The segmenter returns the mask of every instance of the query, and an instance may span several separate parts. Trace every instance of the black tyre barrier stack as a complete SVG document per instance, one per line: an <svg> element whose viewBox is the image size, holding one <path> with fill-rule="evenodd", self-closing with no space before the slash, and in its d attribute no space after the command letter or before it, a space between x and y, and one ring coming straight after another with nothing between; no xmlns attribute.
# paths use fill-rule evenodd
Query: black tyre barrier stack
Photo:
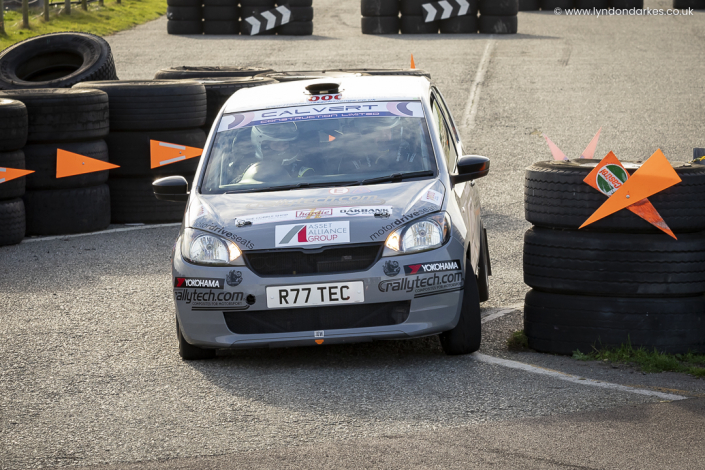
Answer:
<svg viewBox="0 0 705 470"><path fill-rule="evenodd" d="M399 0L361 0L361 29L363 34L373 34L377 35L384 34L398 34L400 29L400 21L399 16L400 4Z"/></svg>
<svg viewBox="0 0 705 470"><path fill-rule="evenodd" d="M402 34L438 34L440 27L440 21L425 22L425 11L422 6L425 3L429 3L429 0L400 0L400 7L401 16L400 23L400 29Z"/></svg>
<svg viewBox="0 0 705 470"><path fill-rule="evenodd" d="M62 32L42 35L22 41L7 48L0 53L0 89L53 88L69 88L78 82L98 80L117 80L113 57L108 43L101 37L86 33Z"/></svg>
<svg viewBox="0 0 705 470"><path fill-rule="evenodd" d="M312 4L312 0L277 0L277 6L287 6L291 12L290 22L277 27L275 32L279 35L289 35L300 36L313 34L313 26L314 12Z"/></svg>
<svg viewBox="0 0 705 470"><path fill-rule="evenodd" d="M478 0L467 0L470 5L467 15L460 16L452 18L444 19L440 20L440 30L441 34L468 34L477 33L479 29L478 18Z"/></svg>
<svg viewBox="0 0 705 470"><path fill-rule="evenodd" d="M686 9L690 8L697 9L705 9L705 0L673 0L673 8L678 9Z"/></svg>
<svg viewBox="0 0 705 470"><path fill-rule="evenodd" d="M221 66L178 66L159 70L155 75L154 79L178 80L208 78L229 78L252 77L256 75L272 72L275 70L251 67Z"/></svg>
<svg viewBox="0 0 705 470"><path fill-rule="evenodd" d="M83 89L94 88L106 92L110 101L110 121L111 131L106 140L111 157L111 162L121 167L114 170L109 181L113 223L150 223L177 222L182 219L185 203L160 201L154 197L151 185L154 180L163 176L180 175L192 180L199 162L198 157L151 169L150 140L154 140L193 147L203 148L207 136L201 128L205 123L207 107L205 86L192 81L171 81L167 80L133 81L126 80L83 83L76 87Z"/></svg>
<svg viewBox="0 0 705 470"><path fill-rule="evenodd" d="M705 198L705 166L682 163L672 164L682 182L648 198L679 239L674 239L626 209L620 211L579 230L579 226L603 204L606 197L582 181L595 166L595 159L567 162L539 162L528 168L525 177L525 218L534 225L524 236L524 282L532 288L525 300L525 331L531 347L539 351L560 354L570 354L577 350L587 353L594 347L616 347L629 342L634 347L654 348L667 353L705 352L705 213L697 208ZM632 174L642 162L622 162Z"/></svg>
<svg viewBox="0 0 705 470"><path fill-rule="evenodd" d="M110 222L110 203L109 190L106 183L108 176L107 171L86 174L57 179L56 174L57 149L61 149L104 161L108 160L107 148L103 140L109 133L108 96L101 91L84 89L47 89L8 90L0 92L0 97L19 100L26 105L28 117L28 133L27 144L24 148L25 165L36 172L26 176L26 191L23 197L26 213L26 235L52 235L90 232L106 228Z"/></svg>
<svg viewBox="0 0 705 470"><path fill-rule="evenodd" d="M203 32L202 9L202 0L167 0L167 30L168 34L183 35L199 35Z"/></svg>
<svg viewBox="0 0 705 470"><path fill-rule="evenodd" d="M479 21L479 29L480 33L489 34L516 34L518 25L517 15L518 11L518 0L479 0L479 7L480 14Z"/></svg>
<svg viewBox="0 0 705 470"><path fill-rule="evenodd" d="M22 148L26 144L28 129L27 110L23 103L15 100L0 99L0 167L6 168L25 169L25 160ZM0 246L16 244L21 242L25 235L26 223L24 202L21 198L25 192L26 176L0 183ZM0 172L0 179L4 178Z"/></svg>
<svg viewBox="0 0 705 470"><path fill-rule="evenodd" d="M237 35L240 31L240 25L239 21L240 13L240 9L237 0L203 0L203 33L209 35Z"/></svg>

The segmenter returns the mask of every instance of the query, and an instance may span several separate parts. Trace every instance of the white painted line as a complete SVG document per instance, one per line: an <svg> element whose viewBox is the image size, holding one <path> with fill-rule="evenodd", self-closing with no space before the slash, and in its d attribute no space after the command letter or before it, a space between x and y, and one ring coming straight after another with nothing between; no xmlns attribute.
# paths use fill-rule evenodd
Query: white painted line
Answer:
<svg viewBox="0 0 705 470"><path fill-rule="evenodd" d="M626 392L655 397L671 401L686 399L688 397L649 390L632 387L589 379L576 376L515 361L498 358L479 353L475 353L467 357L476 361L485 363L494 364L531 373L542 375L573 383Z"/></svg>
<svg viewBox="0 0 705 470"><path fill-rule="evenodd" d="M495 41L491 35L488 41L477 71L476 76L471 86L470 92L464 113L463 115L462 126L469 130L473 128L475 123L475 118L478 109L481 86L482 86L489 63L489 61Z"/></svg>
<svg viewBox="0 0 705 470"><path fill-rule="evenodd" d="M161 167L161 165L165 165L186 159L186 157L184 156L179 156L181 157L177 157L170 159L162 161L159 163Z"/></svg>
<svg viewBox="0 0 705 470"><path fill-rule="evenodd" d="M488 309L482 317L481 321L483 324L493 320L501 317L509 313L519 310L523 309L523 304L518 304L497 308Z"/></svg>
<svg viewBox="0 0 705 470"><path fill-rule="evenodd" d="M62 235L42 237L25 239L21 242L22 244L27 243L53 240L89 236L121 232L149 229L167 227L180 226L182 223L166 223L164 224L155 224L151 225L135 226L123 228L110 229L101 231L87 233L66 235Z"/></svg>

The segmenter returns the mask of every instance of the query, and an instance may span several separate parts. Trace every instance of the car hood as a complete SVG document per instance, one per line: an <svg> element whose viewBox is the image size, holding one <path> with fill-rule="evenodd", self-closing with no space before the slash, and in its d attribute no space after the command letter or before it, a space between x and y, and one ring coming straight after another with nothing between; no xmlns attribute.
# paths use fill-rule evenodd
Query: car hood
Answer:
<svg viewBox="0 0 705 470"><path fill-rule="evenodd" d="M445 197L445 187L438 179L395 183L331 188L313 188L289 191L208 195L192 194L185 216L185 226L211 232L233 241L243 250L302 248L313 249L333 245L383 242L394 229L410 221L442 209Z"/></svg>

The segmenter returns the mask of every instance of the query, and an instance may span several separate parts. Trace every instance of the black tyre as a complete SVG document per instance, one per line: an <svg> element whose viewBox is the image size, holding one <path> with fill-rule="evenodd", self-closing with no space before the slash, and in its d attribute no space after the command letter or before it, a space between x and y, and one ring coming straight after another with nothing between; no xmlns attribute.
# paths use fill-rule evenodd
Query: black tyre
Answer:
<svg viewBox="0 0 705 470"><path fill-rule="evenodd" d="M105 39L88 33L60 32L37 36L12 45L0 53L0 88L5 89L36 88L68 88L79 82L99 80L118 80L110 47Z"/></svg>
<svg viewBox="0 0 705 470"><path fill-rule="evenodd" d="M27 141L31 143L42 142L62 142L100 139L106 136L109 130L108 109L108 96L101 91L88 89L24 89L20 90L8 90L0 92L0 97L12 99L23 102L27 109L28 119L28 136Z"/></svg>
<svg viewBox="0 0 705 470"><path fill-rule="evenodd" d="M538 162L527 168L525 175L525 212L526 220L537 226L556 228L576 229L590 217L606 200L605 196L582 181L594 168L599 160L581 159L568 162ZM677 233L705 230L705 211L701 211L701 201L705 200L705 167L688 163L675 162L671 164L682 181L674 186L656 194L648 198L671 229ZM629 211L625 209L598 221L582 229L589 231L615 231L635 233L661 233L657 228ZM630 173L635 172L642 162L626 162L622 162Z"/></svg>
<svg viewBox="0 0 705 470"><path fill-rule="evenodd" d="M179 80L203 78L221 78L244 77L252 77L256 75L272 72L275 70L255 67L219 66L178 66L159 70L154 77L156 79L164 79Z"/></svg>
<svg viewBox="0 0 705 470"><path fill-rule="evenodd" d="M479 0L479 9L480 15L495 16L515 16L518 12L518 0Z"/></svg>
<svg viewBox="0 0 705 470"><path fill-rule="evenodd" d="M297 21L285 24L275 29L276 29L277 34L281 35L296 36L305 36L313 34L313 21Z"/></svg>
<svg viewBox="0 0 705 470"><path fill-rule="evenodd" d="M272 80L273 79L278 82L286 82L315 79L324 78L336 78L349 76L353 76L353 73L338 71L288 71L284 72L273 72L261 75Z"/></svg>
<svg viewBox="0 0 705 470"><path fill-rule="evenodd" d="M239 30L238 20L239 18L239 8L235 5L231 6L205 6L203 9L203 17L204 21L208 22L212 21L217 22L224 22L235 23L236 35ZM206 25L204 25L204 34L214 34L208 32L206 29Z"/></svg>
<svg viewBox="0 0 705 470"><path fill-rule="evenodd" d="M239 9L239 5L237 0L202 0L204 7L216 6L223 7L234 7Z"/></svg>
<svg viewBox="0 0 705 470"><path fill-rule="evenodd" d="M443 34L473 34L478 32L478 21L476 16L472 15L466 15L440 21L440 32Z"/></svg>
<svg viewBox="0 0 705 470"><path fill-rule="evenodd" d="M610 0L609 2L611 7L622 9L630 9L632 8L643 9L644 5L644 0ZM705 8L705 0L700 0L703 6L700 8Z"/></svg>
<svg viewBox="0 0 705 470"><path fill-rule="evenodd" d="M167 0L167 7L201 7L202 0ZM222 0L231 3L232 3L232 0Z"/></svg>
<svg viewBox="0 0 705 470"><path fill-rule="evenodd" d="M106 92L110 100L110 127L112 131L134 130L181 129L201 126L205 123L206 109L206 101L205 88L198 83L185 81L147 80L125 80L119 81L92 82L88 84L78 84L77 88L87 88L92 87Z"/></svg>
<svg viewBox="0 0 705 470"><path fill-rule="evenodd" d="M431 73L418 69L370 69L341 69L341 71L351 73L358 73L369 76L422 76L431 79Z"/></svg>
<svg viewBox="0 0 705 470"><path fill-rule="evenodd" d="M402 15L421 16L425 16L426 10L421 6L426 3L431 3L427 0L400 0L400 10ZM468 14L476 16L478 11L478 0L467 0L470 5L469 9Z"/></svg>
<svg viewBox="0 0 705 470"><path fill-rule="evenodd" d="M400 19L396 16L390 16L386 17L361 17L361 30L363 34L384 35L391 34L395 35L399 33L400 25Z"/></svg>
<svg viewBox="0 0 705 470"><path fill-rule="evenodd" d="M176 323L178 346L179 344L179 355L184 360L201 360L216 358L216 349L207 349L198 347L190 344L184 339L177 317Z"/></svg>
<svg viewBox="0 0 705 470"><path fill-rule="evenodd" d="M609 6L610 0L574 0L574 7L581 9L591 9L595 8L599 9L608 8Z"/></svg>
<svg viewBox="0 0 705 470"><path fill-rule="evenodd" d="M535 11L540 9L541 5L541 0L519 0L518 9L520 11Z"/></svg>
<svg viewBox="0 0 705 470"><path fill-rule="evenodd" d="M314 17L314 12L313 7L290 7L291 15L290 22L309 22L313 21Z"/></svg>
<svg viewBox="0 0 705 470"><path fill-rule="evenodd" d="M573 8L573 4L574 0L542 0L541 5L542 10L548 11L552 11L556 8L567 9Z"/></svg>
<svg viewBox="0 0 705 470"><path fill-rule="evenodd" d="M273 8L262 6L248 6L242 5L240 11L240 15L243 20L248 17L252 16L255 14L260 14Z"/></svg>
<svg viewBox="0 0 705 470"><path fill-rule="evenodd" d="M197 21L175 21L171 20L167 21L167 33L174 35L198 35L202 34L202 22L200 19Z"/></svg>
<svg viewBox="0 0 705 470"><path fill-rule="evenodd" d="M655 349L669 353L705 352L705 301L702 295L675 299L653 298L622 298L566 295L548 293L531 290L526 295L524 311L524 328L530 347L538 351L557 354L571 354L577 350L587 354L595 347L615 348L630 342L633 348L643 347L649 350Z"/></svg>
<svg viewBox="0 0 705 470"><path fill-rule="evenodd" d="M239 34L240 22L236 20L230 20L226 21L203 21L203 30L204 34L211 35L235 35Z"/></svg>
<svg viewBox="0 0 705 470"><path fill-rule="evenodd" d="M26 183L26 177L21 177L0 183L0 201L10 199L14 199L20 197L25 193ZM15 151L4 152L0 153L0 167L18 169L26 169L24 150L13 150ZM4 179L4 173L0 173L0 180Z"/></svg>
<svg viewBox="0 0 705 470"><path fill-rule="evenodd" d="M689 8L698 9L705 9L705 0L673 0L673 8L678 9L685 9Z"/></svg>
<svg viewBox="0 0 705 470"><path fill-rule="evenodd" d="M403 15L400 20L400 28L402 34L438 34L440 25L440 21L425 22L425 16L413 16Z"/></svg>
<svg viewBox="0 0 705 470"><path fill-rule="evenodd" d="M53 235L92 232L104 229L110 224L111 209L110 204L110 196L108 186L103 185L81 188L50 190L27 191L23 198L25 203L27 223L27 235Z"/></svg>
<svg viewBox="0 0 705 470"><path fill-rule="evenodd" d="M481 340L481 313L479 296L477 283L473 281L475 277L472 269L466 269L465 285L460 316L458 323L454 328L439 335L441 345L445 353L449 355L457 355L473 353L480 348ZM468 261L467 266L471 266Z"/></svg>
<svg viewBox="0 0 705 470"><path fill-rule="evenodd" d="M0 99L0 151L6 151L20 149L26 144L28 132L28 119L27 110L24 104L20 101L9 99Z"/></svg>
<svg viewBox="0 0 705 470"><path fill-rule="evenodd" d="M262 7L271 9L275 7L275 0L240 0L241 6L246 7L244 6L251 7Z"/></svg>
<svg viewBox="0 0 705 470"><path fill-rule="evenodd" d="M101 161L108 162L108 146L104 140L97 140L84 142L35 144L27 145L24 149L26 165L36 172L27 176L27 190L60 189L77 188L104 184L108 178L108 170L60 178L56 178L57 164L57 150L59 149L78 154Z"/></svg>
<svg viewBox="0 0 705 470"><path fill-rule="evenodd" d="M681 296L702 294L705 290L705 232L680 234L678 241L664 234L641 234L637 235L555 230L534 227L525 233L524 244L524 282L531 287L548 292L626 297L635 296Z"/></svg>
<svg viewBox="0 0 705 470"><path fill-rule="evenodd" d="M176 7L168 6L166 15L168 20L177 21L197 21L201 20L202 10L200 6L196 7Z"/></svg>
<svg viewBox="0 0 705 470"><path fill-rule="evenodd" d="M201 148L205 145L206 135L202 129L198 128L171 131L119 132L112 132L106 139L108 145L111 162L121 167L111 170L111 177L116 178L151 177L155 179L164 176L193 174L198 166L199 158L194 158L151 169L150 148L150 140L154 140L192 147Z"/></svg>
<svg viewBox="0 0 705 470"><path fill-rule="evenodd" d="M193 80L205 86L207 98L207 114L205 127L210 128L222 107L231 96L237 91L244 88L248 88L277 83L277 80L266 77L242 77L244 78L207 79L199 79Z"/></svg>
<svg viewBox="0 0 705 470"><path fill-rule="evenodd" d="M0 201L0 246L13 245L21 242L25 235L26 224L25 213L25 207L22 199L17 199L5 201Z"/></svg>
<svg viewBox="0 0 705 470"><path fill-rule="evenodd" d="M490 260L486 230L483 228L480 253L479 268L477 278L479 301L482 302L489 300L489 277L491 274L491 267Z"/></svg>
<svg viewBox="0 0 705 470"><path fill-rule="evenodd" d="M185 208L185 202L170 202L157 200L153 193L152 184L156 178L112 178L107 182L110 187L112 223L156 223L179 222L183 219ZM184 175L189 182L193 179L193 175Z"/></svg>
<svg viewBox="0 0 705 470"><path fill-rule="evenodd" d="M280 5L285 5L291 7L308 7L312 6L313 0L278 0L277 4Z"/></svg>
<svg viewBox="0 0 705 470"><path fill-rule="evenodd" d="M399 12L399 0L361 0L361 15L367 17L390 16L397 16Z"/></svg>
<svg viewBox="0 0 705 470"><path fill-rule="evenodd" d="M479 32L483 34L516 34L518 25L517 16L491 16L481 15L479 18Z"/></svg>

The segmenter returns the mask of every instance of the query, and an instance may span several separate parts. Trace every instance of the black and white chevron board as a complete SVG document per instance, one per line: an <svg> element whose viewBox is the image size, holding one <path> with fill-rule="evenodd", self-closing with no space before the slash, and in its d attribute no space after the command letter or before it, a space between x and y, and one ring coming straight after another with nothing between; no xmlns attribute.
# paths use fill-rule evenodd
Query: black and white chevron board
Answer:
<svg viewBox="0 0 705 470"><path fill-rule="evenodd" d="M439 1L421 4L426 14L425 21L426 23L438 20L442 20L455 17L467 15L469 11L470 5L467 0L443 0Z"/></svg>
<svg viewBox="0 0 705 470"><path fill-rule="evenodd" d="M261 32L269 30L290 22L291 18L291 10L287 7L282 5L270 10L265 11L261 13L256 13L252 16L243 19L241 26L241 31L243 34L256 35Z"/></svg>

